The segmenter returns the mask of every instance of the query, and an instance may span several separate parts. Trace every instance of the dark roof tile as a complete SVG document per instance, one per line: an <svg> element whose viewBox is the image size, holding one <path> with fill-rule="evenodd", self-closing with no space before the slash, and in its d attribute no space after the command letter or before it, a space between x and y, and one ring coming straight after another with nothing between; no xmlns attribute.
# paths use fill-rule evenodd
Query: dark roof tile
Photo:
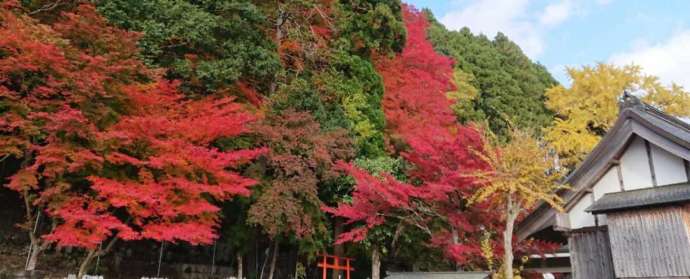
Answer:
<svg viewBox="0 0 690 279"><path fill-rule="evenodd" d="M690 183L677 184L621 192L607 193L584 211L596 214L605 213L615 211L628 210L637 208L680 203L690 201Z"/></svg>

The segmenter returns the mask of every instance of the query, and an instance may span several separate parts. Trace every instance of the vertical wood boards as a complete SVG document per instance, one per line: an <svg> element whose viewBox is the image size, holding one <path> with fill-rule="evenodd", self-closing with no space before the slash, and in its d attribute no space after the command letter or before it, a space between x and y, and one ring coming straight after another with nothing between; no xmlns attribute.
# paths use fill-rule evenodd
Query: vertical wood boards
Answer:
<svg viewBox="0 0 690 279"><path fill-rule="evenodd" d="M690 276L690 237L687 230L690 225L690 214L687 206L668 206L664 207L652 208L610 213L607 216L611 250L616 276L620 278L673 277Z"/></svg>
<svg viewBox="0 0 690 279"><path fill-rule="evenodd" d="M569 236L569 246L573 275L573 279L591 279L595 278L602 279L615 279L608 234L605 227L594 227L571 232Z"/></svg>

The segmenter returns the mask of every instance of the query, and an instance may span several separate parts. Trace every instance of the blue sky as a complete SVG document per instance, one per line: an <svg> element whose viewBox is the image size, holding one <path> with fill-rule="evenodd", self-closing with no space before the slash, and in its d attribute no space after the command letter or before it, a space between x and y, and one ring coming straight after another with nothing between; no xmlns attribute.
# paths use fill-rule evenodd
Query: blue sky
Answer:
<svg viewBox="0 0 690 279"><path fill-rule="evenodd" d="M492 38L498 30L505 33L520 46L529 57L545 65L558 80L565 84L569 83L564 70L566 66L574 67L601 62L608 62L621 65L634 63L643 67L644 72L659 76L663 82L669 83L673 81L690 90L690 1L684 0L551 0L404 0L418 8L429 8L446 27L455 30L467 25L474 33L484 33Z"/></svg>

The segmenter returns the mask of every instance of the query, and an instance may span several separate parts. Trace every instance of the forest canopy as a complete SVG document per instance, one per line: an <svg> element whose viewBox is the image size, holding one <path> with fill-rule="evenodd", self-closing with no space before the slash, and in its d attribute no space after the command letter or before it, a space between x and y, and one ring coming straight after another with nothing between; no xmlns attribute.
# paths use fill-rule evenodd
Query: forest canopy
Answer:
<svg viewBox="0 0 690 279"><path fill-rule="evenodd" d="M0 3L0 152L2 184L18 201L22 232L28 239L28 259L19 269L51 268L42 257L71 257L77 253L79 276L91 271L100 259L120 261L134 245L159 248L162 260L165 244L191 251L197 246L222 250L225 255L218 260L253 278L286 278L306 271L322 253L356 258L358 277L379 275L381 265L400 270L487 270L512 274L513 258L554 249L559 244L534 241L512 242L512 225L541 200L559 209L556 181L580 162L612 124L617 115L617 98L624 90L645 90L643 100L675 115L688 116L689 93L676 84L666 86L636 66L594 65L568 69L571 86L561 86L541 64L529 58L502 32L491 38L468 29L448 30L428 11L421 11L398 0L309 0L285 1L223 0L115 0L87 1L9 0ZM554 164L556 155L564 160L566 171Z"/></svg>

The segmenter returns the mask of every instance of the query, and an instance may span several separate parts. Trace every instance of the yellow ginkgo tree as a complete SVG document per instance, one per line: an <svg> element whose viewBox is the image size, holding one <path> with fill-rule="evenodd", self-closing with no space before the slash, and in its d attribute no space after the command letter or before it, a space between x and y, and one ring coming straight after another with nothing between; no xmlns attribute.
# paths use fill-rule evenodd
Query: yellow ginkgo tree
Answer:
<svg viewBox="0 0 690 279"><path fill-rule="evenodd" d="M567 72L572 84L568 89L560 84L547 90L546 95L547 99L546 106L556 113L556 117L550 127L545 130L545 139L551 143L558 153L564 165L571 168L578 164L589 153L617 119L619 109L618 100L625 90L641 97L643 102L654 106L672 115L684 117L690 116L690 94L677 84L665 85L661 83L657 77L643 74L641 68L635 65L621 66L601 63L594 66L584 66L580 68L568 68Z"/></svg>
<svg viewBox="0 0 690 279"><path fill-rule="evenodd" d="M510 135L510 141L506 143L501 143L489 134L485 149L480 152L476 152L477 156L486 162L489 166L488 171L480 171L470 174L481 186L471 198L471 202L481 202L489 199L496 203L500 204L505 224L503 235L504 254L503 259L503 279L514 279L512 242L514 225L520 213L534 207L540 200L559 210L562 210L562 199L556 194L557 190L566 187L559 184L558 179L563 175L553 164L552 156L549 156L549 147L535 139L528 133L524 131L513 129Z"/></svg>

